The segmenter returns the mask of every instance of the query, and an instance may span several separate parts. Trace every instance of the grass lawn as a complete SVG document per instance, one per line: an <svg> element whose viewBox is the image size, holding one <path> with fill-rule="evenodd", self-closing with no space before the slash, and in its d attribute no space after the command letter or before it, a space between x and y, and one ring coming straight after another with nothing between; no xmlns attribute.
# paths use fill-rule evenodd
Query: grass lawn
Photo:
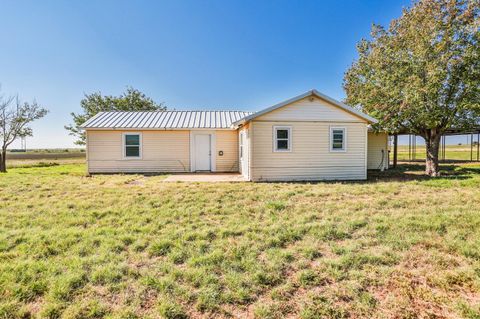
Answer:
<svg viewBox="0 0 480 319"><path fill-rule="evenodd" d="M459 318L480 318L480 165L444 166L446 176L434 179L423 178L420 166L404 166L398 170L372 176L368 182L328 183L164 183L163 176L117 175L86 176L83 164L67 164L47 167L12 168L8 173L0 176L0 318L189 318L233 317L238 318Z"/></svg>
<svg viewBox="0 0 480 319"><path fill-rule="evenodd" d="M38 159L13 159L7 160L7 168L17 168L22 167L20 168L42 167L46 167L65 164L81 164L85 163L85 158L64 157L66 158L60 158Z"/></svg>
<svg viewBox="0 0 480 319"><path fill-rule="evenodd" d="M469 161L473 158L475 162L477 158L477 146L474 144L472 154L471 151L471 144L466 144L464 145L446 145L445 150L445 159L448 161ZM408 145L399 145L398 150L398 161L409 161L409 150ZM416 160L425 160L426 156L426 150L425 145L417 145L416 150L415 156ZM393 159L393 149L390 153L390 158L392 162ZM442 159L441 153L439 155Z"/></svg>
<svg viewBox="0 0 480 319"><path fill-rule="evenodd" d="M86 154L80 149L38 149L34 150L30 150L27 152L11 152L7 153L7 168L18 167L41 167L64 164L78 164L85 163L85 158Z"/></svg>

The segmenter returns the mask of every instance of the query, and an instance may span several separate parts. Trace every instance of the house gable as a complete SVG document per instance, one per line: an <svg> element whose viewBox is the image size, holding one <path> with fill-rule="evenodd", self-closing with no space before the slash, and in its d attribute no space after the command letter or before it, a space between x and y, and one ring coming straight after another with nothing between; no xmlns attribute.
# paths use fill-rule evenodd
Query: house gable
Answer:
<svg viewBox="0 0 480 319"><path fill-rule="evenodd" d="M287 108L286 117L280 116L281 118L275 120L288 120L293 121L297 120L318 121L350 121L366 123L378 123L376 119L366 114L315 90L311 90L302 94L255 113L247 116L238 121L233 123L233 127L237 127L245 124L252 120L274 120L265 115L273 113L278 116L282 112L276 112ZM309 106L305 101L311 102ZM290 113L288 109L291 108Z"/></svg>
<svg viewBox="0 0 480 319"><path fill-rule="evenodd" d="M308 121L347 122L359 122L366 123L366 120L348 112L331 103L316 96L312 95L313 96L306 97L281 107L259 116L254 119L256 121Z"/></svg>

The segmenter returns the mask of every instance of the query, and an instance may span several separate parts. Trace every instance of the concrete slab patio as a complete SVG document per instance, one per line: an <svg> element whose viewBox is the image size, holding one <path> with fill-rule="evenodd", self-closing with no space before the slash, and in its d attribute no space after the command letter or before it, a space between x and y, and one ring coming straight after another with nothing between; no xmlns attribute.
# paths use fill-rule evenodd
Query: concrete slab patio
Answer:
<svg viewBox="0 0 480 319"><path fill-rule="evenodd" d="M162 181L166 182L241 182L245 181L244 177L238 173L188 173L186 174L174 174L169 176Z"/></svg>

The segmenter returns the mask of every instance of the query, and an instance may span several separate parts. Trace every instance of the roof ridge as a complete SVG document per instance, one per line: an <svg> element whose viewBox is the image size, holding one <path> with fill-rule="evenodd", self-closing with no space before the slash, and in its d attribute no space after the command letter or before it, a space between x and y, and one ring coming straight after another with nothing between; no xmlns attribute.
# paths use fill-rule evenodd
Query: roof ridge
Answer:
<svg viewBox="0 0 480 319"><path fill-rule="evenodd" d="M234 110L231 109L227 110L162 110L142 111L116 111L118 110L112 111L102 111L96 114L103 113L129 113L127 112L135 113L139 113L143 112L145 113L166 112L237 112L250 113L254 113L257 111L252 111Z"/></svg>

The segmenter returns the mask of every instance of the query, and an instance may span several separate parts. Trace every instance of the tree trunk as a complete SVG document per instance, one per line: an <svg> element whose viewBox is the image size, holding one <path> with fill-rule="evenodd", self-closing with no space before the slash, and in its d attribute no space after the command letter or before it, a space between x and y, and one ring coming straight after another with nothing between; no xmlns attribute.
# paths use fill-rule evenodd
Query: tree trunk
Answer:
<svg viewBox="0 0 480 319"><path fill-rule="evenodd" d="M439 157L438 159L440 141L441 137L437 130L433 129L428 131L425 137L426 147L426 168L425 173L430 176L435 177L440 175L439 168Z"/></svg>
<svg viewBox="0 0 480 319"><path fill-rule="evenodd" d="M393 147L394 145L393 156L393 168L395 168L397 167L398 157L398 134L394 134Z"/></svg>
<svg viewBox="0 0 480 319"><path fill-rule="evenodd" d="M0 173L6 173L6 149L3 149L0 154Z"/></svg>

